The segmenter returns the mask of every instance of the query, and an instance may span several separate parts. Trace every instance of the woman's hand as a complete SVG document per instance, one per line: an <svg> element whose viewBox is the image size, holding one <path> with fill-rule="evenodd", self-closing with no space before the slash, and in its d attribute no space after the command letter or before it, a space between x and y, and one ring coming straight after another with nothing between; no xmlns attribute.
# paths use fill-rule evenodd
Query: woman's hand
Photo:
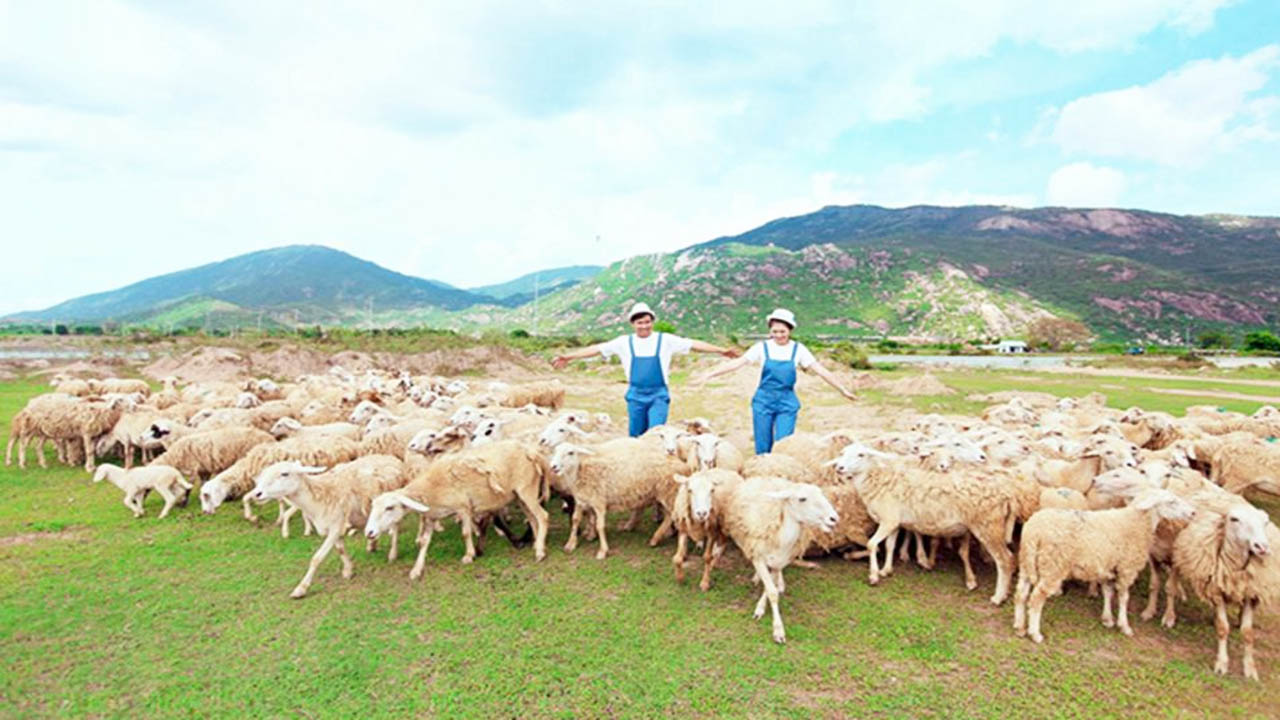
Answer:
<svg viewBox="0 0 1280 720"><path fill-rule="evenodd" d="M723 356L730 359L739 357L741 354L737 348L729 347L724 350L721 353Z"/></svg>
<svg viewBox="0 0 1280 720"><path fill-rule="evenodd" d="M569 356L563 355L558 355L551 360L551 365L556 369L562 369L566 367L570 360Z"/></svg>
<svg viewBox="0 0 1280 720"><path fill-rule="evenodd" d="M850 401L856 401L857 399L856 394L847 388L841 386L839 389L841 395L845 398Z"/></svg>

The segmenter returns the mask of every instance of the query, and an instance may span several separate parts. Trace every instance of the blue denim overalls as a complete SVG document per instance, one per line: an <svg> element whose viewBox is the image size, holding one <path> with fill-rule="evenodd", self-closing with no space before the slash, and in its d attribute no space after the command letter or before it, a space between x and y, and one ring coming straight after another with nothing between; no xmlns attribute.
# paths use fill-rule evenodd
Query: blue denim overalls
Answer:
<svg viewBox="0 0 1280 720"><path fill-rule="evenodd" d="M794 340L791 358L787 360L771 360L765 340L761 347L764 354L760 383L752 399L753 424L756 454L762 454L770 452L774 442L793 434L800 405L794 390L797 374L795 360L799 345Z"/></svg>
<svg viewBox="0 0 1280 720"><path fill-rule="evenodd" d="M625 398L627 402L629 421L629 436L638 437L652 427L665 423L667 419L670 397L661 366L661 350L663 333L658 333L655 355L648 357L635 357L634 335L628 337L631 360L629 377L630 383Z"/></svg>

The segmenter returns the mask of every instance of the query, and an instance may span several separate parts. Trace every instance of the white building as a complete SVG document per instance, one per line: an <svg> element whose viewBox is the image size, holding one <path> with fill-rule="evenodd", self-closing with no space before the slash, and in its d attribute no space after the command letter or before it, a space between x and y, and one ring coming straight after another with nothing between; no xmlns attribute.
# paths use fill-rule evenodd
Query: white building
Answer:
<svg viewBox="0 0 1280 720"><path fill-rule="evenodd" d="M1029 348L1025 342L1018 340L1002 340L996 346L996 351L1001 354L1024 353L1028 352Z"/></svg>

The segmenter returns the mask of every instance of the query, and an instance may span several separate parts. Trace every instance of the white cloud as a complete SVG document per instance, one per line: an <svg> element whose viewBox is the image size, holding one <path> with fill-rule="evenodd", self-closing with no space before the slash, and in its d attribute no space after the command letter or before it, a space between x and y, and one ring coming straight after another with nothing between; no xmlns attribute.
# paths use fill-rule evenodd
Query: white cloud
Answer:
<svg viewBox="0 0 1280 720"><path fill-rule="evenodd" d="M22 238L6 259L15 267L59 267L56 273L11 273L0 293L0 313L24 309L32 297L71 297L251 250L295 242L331 244L397 270L467 286L505 280L542 266L614 260L635 253L670 250L826 204L999 201L1031 205L1033 197L966 186L934 161L906 152L902 163L832 172L827 152L843 135L869 124L925 119L939 103L926 78L955 60L984 58L1005 42L1037 44L1064 51L1124 47L1158 26L1202 31L1225 0L1083 0L1061 7L1011 0L742 3L730 14L711 7L635 3L420 3L415 0L313 5L303 14L291 6L240 0L208 5L153 3L144 7L105 0L76 7L75 23L60 3L0 4L0 182L6 238ZM1239 112L1270 115L1269 105L1255 102Z"/></svg>
<svg viewBox="0 0 1280 720"><path fill-rule="evenodd" d="M1077 162L1060 167L1052 173L1048 180L1046 195L1047 202L1051 205L1073 207L1113 207L1119 204L1126 187L1126 179L1124 173L1113 168L1102 166L1095 166L1086 162Z"/></svg>
<svg viewBox="0 0 1280 720"><path fill-rule="evenodd" d="M1174 166L1199 165L1211 156L1248 140L1273 139L1276 133L1266 125L1276 109L1275 97L1253 98L1249 97L1267 84L1273 71L1280 66L1280 45L1270 44L1244 56L1190 62L1148 84L1083 97L1069 103L1058 113L1050 138L1068 152L1101 156L1134 158Z"/></svg>

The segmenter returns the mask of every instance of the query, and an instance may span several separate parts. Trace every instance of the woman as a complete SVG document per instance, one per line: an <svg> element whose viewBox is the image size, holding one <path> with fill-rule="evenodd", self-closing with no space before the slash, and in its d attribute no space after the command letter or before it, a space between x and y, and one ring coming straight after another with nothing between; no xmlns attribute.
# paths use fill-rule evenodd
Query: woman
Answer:
<svg viewBox="0 0 1280 720"><path fill-rule="evenodd" d="M739 356L736 350L653 330L656 315L646 303L637 302L628 313L628 319L635 332L609 341L557 356L551 362L556 369L563 369L571 360L588 358L597 355L620 357L628 382L628 390L625 397L628 409L630 437L643 435L649 428L666 423L671 395L668 390L669 367L673 356L691 351L717 353L732 358Z"/></svg>
<svg viewBox="0 0 1280 720"><path fill-rule="evenodd" d="M770 453L774 442L793 434L800 403L794 391L798 368L813 372L850 400L857 399L853 392L840 385L838 378L820 364L809 350L802 344L791 340L791 334L796 325L794 314L788 310L780 308L774 310L767 319L771 339L756 344L741 357L723 363L709 370L693 380L694 385L704 383L711 378L730 372L748 364L759 364L762 368L759 385L752 399L753 425L756 454Z"/></svg>

